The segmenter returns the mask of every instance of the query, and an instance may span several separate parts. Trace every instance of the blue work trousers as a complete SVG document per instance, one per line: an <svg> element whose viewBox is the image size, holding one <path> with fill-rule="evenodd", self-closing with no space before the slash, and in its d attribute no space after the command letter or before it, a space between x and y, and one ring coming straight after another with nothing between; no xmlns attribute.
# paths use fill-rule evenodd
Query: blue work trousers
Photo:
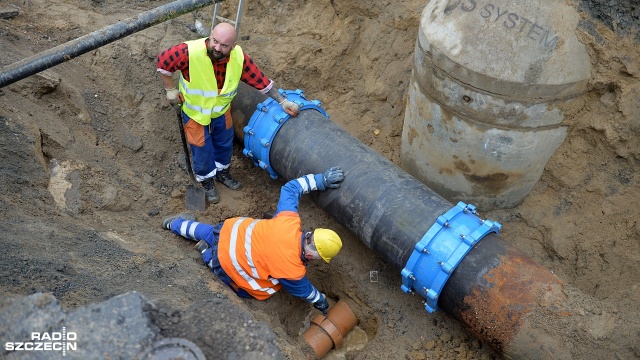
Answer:
<svg viewBox="0 0 640 360"><path fill-rule="evenodd" d="M222 268L218 259L218 245L220 233L223 223L213 225L177 218L171 224L171 231L176 234L191 240L196 241L204 240L210 247L201 254L203 262L228 286L239 296L245 298L253 298L250 294L237 286Z"/></svg>
<svg viewBox="0 0 640 360"><path fill-rule="evenodd" d="M225 114L216 118L211 119L211 123L207 126L203 126L194 122L193 126L198 125L202 130L204 137L204 144L200 146L195 145L188 141L192 157L193 170L197 180L202 181L215 176L216 171L228 168L230 164L233 151L233 142L234 136L233 125L226 129L226 121ZM183 124L186 125L191 119L182 111Z"/></svg>

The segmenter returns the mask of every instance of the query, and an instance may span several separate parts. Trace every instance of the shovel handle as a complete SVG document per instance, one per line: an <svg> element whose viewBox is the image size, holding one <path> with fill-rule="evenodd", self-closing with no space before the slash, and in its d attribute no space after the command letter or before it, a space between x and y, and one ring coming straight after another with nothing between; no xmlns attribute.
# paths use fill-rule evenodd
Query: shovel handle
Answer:
<svg viewBox="0 0 640 360"><path fill-rule="evenodd" d="M197 184L194 173L192 168L190 154L186 139L186 137L184 129L182 111L180 105L172 105L176 113L178 121L182 142L185 155L186 161L187 170L191 178L194 185Z"/></svg>

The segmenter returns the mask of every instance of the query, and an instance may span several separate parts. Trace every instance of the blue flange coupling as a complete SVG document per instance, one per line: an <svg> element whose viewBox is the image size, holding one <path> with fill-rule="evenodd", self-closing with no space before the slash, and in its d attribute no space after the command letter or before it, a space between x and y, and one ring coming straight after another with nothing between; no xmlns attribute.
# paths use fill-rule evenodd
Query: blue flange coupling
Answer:
<svg viewBox="0 0 640 360"><path fill-rule="evenodd" d="M406 293L418 293L426 299L425 309L430 313L436 311L438 299L442 289L450 276L469 251L485 236L491 232L499 233L502 226L500 223L481 219L477 216L476 207L472 205L459 202L456 206L447 211L444 215L439 216L436 221L419 242L415 245L414 250L402 272L402 290Z"/></svg>
<svg viewBox="0 0 640 360"><path fill-rule="evenodd" d="M249 121L248 125L244 127L243 132L245 133L243 154L253 160L254 164L259 167L268 171L272 179L277 179L279 176L271 166L269 157L271 145L274 138L281 127L290 117L274 99L270 98L258 104L257 109L253 114ZM279 89L279 92L288 100L298 104L300 111L309 109L313 109L318 111L327 118L329 117L321 107L321 103L317 100L310 101L305 98L302 90L298 89L296 91Z"/></svg>

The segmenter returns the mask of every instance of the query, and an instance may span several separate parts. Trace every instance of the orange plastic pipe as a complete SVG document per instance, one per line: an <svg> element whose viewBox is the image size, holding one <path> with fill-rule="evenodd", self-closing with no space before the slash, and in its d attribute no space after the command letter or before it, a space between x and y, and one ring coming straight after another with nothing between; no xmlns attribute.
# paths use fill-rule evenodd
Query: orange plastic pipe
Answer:
<svg viewBox="0 0 640 360"><path fill-rule="evenodd" d="M346 335L357 325L358 321L355 315L346 301L341 300L328 310L327 316L320 314L313 318L309 327L303 335L305 340L313 349L318 359L327 354L331 349L340 347Z"/></svg>

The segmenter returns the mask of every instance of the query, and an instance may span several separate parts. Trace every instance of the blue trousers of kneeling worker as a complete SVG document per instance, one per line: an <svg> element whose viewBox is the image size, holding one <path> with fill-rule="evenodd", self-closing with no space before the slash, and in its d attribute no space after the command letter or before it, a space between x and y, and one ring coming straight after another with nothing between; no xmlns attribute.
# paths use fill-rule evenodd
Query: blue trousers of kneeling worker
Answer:
<svg viewBox="0 0 640 360"><path fill-rule="evenodd" d="M201 255L203 262L228 286L239 296L245 298L254 298L244 290L238 287L231 279L222 268L218 259L218 246L220 231L222 227L223 223L213 225L177 218L171 222L171 231L176 234L188 239L195 241L199 241L204 240L210 247L202 252Z"/></svg>

